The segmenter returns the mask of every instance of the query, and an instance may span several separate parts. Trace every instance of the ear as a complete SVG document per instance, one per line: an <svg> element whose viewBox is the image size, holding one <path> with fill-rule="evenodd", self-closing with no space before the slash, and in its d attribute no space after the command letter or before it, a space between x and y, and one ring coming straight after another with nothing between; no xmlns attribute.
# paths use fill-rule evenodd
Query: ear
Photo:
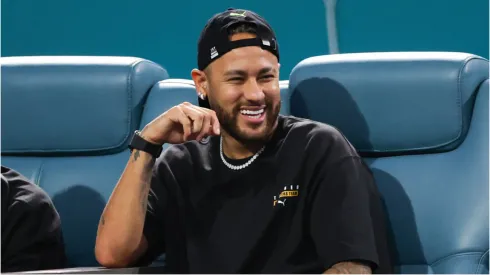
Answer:
<svg viewBox="0 0 490 275"><path fill-rule="evenodd" d="M196 88L196 92L200 97L201 95L205 98L207 96L208 92L208 88L209 86L207 78L205 72L197 69L193 69L191 72L191 76L194 82Z"/></svg>

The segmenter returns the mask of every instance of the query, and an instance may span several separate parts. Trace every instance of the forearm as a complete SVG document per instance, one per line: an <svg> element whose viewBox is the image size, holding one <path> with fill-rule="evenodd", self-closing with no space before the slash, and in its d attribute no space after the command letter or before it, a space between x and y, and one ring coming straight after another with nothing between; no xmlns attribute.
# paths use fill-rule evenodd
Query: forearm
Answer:
<svg viewBox="0 0 490 275"><path fill-rule="evenodd" d="M341 262L334 265L323 273L326 274L371 274L372 272L371 268L368 266L360 263L354 262Z"/></svg>
<svg viewBox="0 0 490 275"><path fill-rule="evenodd" d="M97 234L96 249L96 255L98 259L107 262L127 262L133 260L141 250L143 231L152 171L154 160L149 154L136 150L134 150L119 181L116 186L103 212L100 220Z"/></svg>

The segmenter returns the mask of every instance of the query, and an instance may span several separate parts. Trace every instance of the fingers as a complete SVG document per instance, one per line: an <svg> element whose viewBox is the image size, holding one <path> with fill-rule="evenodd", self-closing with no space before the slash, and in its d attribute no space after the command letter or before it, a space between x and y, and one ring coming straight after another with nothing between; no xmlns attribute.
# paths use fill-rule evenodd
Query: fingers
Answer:
<svg viewBox="0 0 490 275"><path fill-rule="evenodd" d="M181 106L181 110L191 121L190 136L185 135L185 141L191 136L190 138L200 140L205 137L211 135L219 135L220 131L219 130L219 122L216 116L215 112L209 109L196 106L189 103L183 103Z"/></svg>
<svg viewBox="0 0 490 275"><path fill-rule="evenodd" d="M208 110L210 111L210 115L211 119L212 130L215 136L220 134L220 124L215 112L212 110Z"/></svg>
<svg viewBox="0 0 490 275"><path fill-rule="evenodd" d="M192 121L192 134L196 136L201 130L203 126L203 122L205 115L205 113L197 109L192 106L186 106L183 110L190 118Z"/></svg>
<svg viewBox="0 0 490 275"><path fill-rule="evenodd" d="M192 122L188 116L182 109L183 108L178 108L179 112L178 116L177 117L178 122L182 125L183 129L183 139L184 141L188 140L188 139L192 133Z"/></svg>
<svg viewBox="0 0 490 275"><path fill-rule="evenodd" d="M197 140L201 140L201 139L207 132L208 127L209 129L209 117L207 113L199 108L195 106L190 105L183 108L184 112L190 117L193 123L192 128L192 138Z"/></svg>
<svg viewBox="0 0 490 275"><path fill-rule="evenodd" d="M215 112L212 110L205 108L199 108L208 114L206 115L207 119L208 127L205 131L206 134L209 135L219 135L220 133L220 124Z"/></svg>
<svg viewBox="0 0 490 275"><path fill-rule="evenodd" d="M220 124L215 112L212 110L207 108L203 108L192 105L189 103L183 103L187 106L191 107L196 110L202 112L204 112L206 120L206 124L203 124L204 132L208 135L219 135L220 133ZM205 127L204 126L208 126L207 122L208 123L210 123L209 128Z"/></svg>
<svg viewBox="0 0 490 275"><path fill-rule="evenodd" d="M200 140L209 135L210 131L212 131L211 118L211 116L205 112L204 111L200 111L204 113L203 117L202 126L201 130L196 138L198 140Z"/></svg>
<svg viewBox="0 0 490 275"><path fill-rule="evenodd" d="M192 107L196 109L196 110L203 113L204 115L200 136L198 136L198 139L211 135L219 135L220 133L220 126L219 121L214 111L206 108L202 108L195 106Z"/></svg>

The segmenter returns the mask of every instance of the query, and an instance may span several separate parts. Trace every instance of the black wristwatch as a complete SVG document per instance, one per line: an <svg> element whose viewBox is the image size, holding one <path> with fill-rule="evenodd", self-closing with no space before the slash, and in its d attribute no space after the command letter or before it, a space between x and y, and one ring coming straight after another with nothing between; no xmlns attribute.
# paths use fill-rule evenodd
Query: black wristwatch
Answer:
<svg viewBox="0 0 490 275"><path fill-rule="evenodd" d="M160 145L155 144L150 142L146 140L140 135L140 131L136 130L138 131L135 131L131 141L129 145L128 146L132 152L133 148L148 153L154 157L154 158L158 158L160 155L163 149L164 148Z"/></svg>

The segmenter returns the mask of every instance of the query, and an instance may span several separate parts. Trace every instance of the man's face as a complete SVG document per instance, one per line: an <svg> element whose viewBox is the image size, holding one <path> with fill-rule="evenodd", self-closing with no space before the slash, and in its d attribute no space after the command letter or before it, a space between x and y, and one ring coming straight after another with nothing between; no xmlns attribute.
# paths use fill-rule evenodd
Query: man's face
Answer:
<svg viewBox="0 0 490 275"><path fill-rule="evenodd" d="M210 72L208 76L209 89L208 97L211 108L215 111L222 127L225 131L240 142L262 142L266 140L274 129L280 109L279 66L277 58L271 53L258 47L243 47L232 50L210 65ZM255 37L251 34L241 33L232 36L231 41Z"/></svg>

